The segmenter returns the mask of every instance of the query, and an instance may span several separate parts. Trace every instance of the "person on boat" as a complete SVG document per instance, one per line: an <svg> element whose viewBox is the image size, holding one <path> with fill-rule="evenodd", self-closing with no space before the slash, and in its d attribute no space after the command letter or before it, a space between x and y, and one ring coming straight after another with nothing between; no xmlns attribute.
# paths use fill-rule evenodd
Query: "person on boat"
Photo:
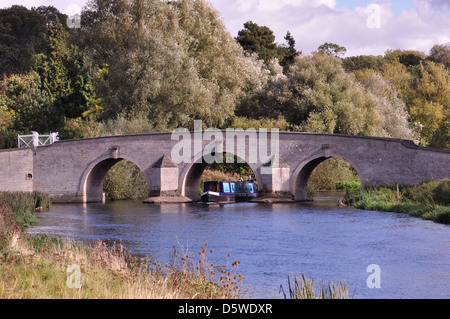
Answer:
<svg viewBox="0 0 450 319"><path fill-rule="evenodd" d="M253 182L253 180L250 174L248 177L248 181L247 179L248 182Z"/></svg>
<svg viewBox="0 0 450 319"><path fill-rule="evenodd" d="M243 182L243 178L241 176L239 180L241 182Z"/></svg>

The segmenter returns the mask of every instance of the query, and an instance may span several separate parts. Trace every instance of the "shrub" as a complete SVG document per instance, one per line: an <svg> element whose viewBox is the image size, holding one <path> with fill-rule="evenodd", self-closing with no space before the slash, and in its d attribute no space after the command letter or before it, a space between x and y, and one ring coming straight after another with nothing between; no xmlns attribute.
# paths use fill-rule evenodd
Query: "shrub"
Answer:
<svg viewBox="0 0 450 319"><path fill-rule="evenodd" d="M354 181L347 181L343 180L345 181L340 181L335 184L335 189L338 190L343 190L356 191L360 189L361 187L361 183Z"/></svg>
<svg viewBox="0 0 450 319"><path fill-rule="evenodd" d="M51 198L44 194L37 192L32 193L22 192L5 192L0 194L0 198L7 206L11 208L16 215L16 220L19 225L26 227L34 224L38 222L38 218L34 214L36 208L41 207L45 210L50 208L51 204Z"/></svg>

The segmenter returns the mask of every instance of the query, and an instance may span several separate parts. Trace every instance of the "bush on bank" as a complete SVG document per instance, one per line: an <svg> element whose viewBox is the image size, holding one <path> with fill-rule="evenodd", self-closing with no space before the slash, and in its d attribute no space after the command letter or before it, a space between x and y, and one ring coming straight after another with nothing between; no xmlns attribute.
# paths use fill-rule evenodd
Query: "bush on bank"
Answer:
<svg viewBox="0 0 450 319"><path fill-rule="evenodd" d="M401 213L406 213L411 216L446 224L450 224L450 179L442 179L444 180L427 182L414 186L380 187L367 188L359 191L348 193L344 199L344 203L360 209L386 211Z"/></svg>

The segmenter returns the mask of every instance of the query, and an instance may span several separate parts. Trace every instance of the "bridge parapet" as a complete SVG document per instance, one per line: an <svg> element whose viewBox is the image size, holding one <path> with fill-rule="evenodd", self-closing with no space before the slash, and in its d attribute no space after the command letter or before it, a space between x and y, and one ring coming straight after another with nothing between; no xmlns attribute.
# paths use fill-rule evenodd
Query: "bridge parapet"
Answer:
<svg viewBox="0 0 450 319"><path fill-rule="evenodd" d="M191 157L192 163L177 163L171 158L172 150L179 140L173 140L170 133L155 133L155 134L120 136L62 141L56 141L53 145L11 150L0 150L0 191L12 190L17 191L40 191L54 196L57 201L91 202L101 200L103 182L107 172L114 164L122 160L131 161L142 171L147 181L150 196L183 196L194 199L199 197L198 189L200 177L207 164L202 159L205 150L211 141L203 140L200 145L189 144L193 150L200 149L199 153ZM279 132L279 148L276 153L270 147L271 162L278 161L279 165L270 167L266 160L251 161L250 150L255 150L250 138L245 138L243 160L249 164L256 176L260 190L271 192L282 192L294 195L296 200L307 200L306 187L312 170L320 163L330 157L336 157L345 160L356 170L364 185L412 185L431 180L450 178L450 150L426 148L420 147L409 141L383 138L326 134L304 133L287 133ZM224 152L237 155L236 149L227 148L228 143L224 140ZM194 136L194 132L187 132L188 135Z"/></svg>

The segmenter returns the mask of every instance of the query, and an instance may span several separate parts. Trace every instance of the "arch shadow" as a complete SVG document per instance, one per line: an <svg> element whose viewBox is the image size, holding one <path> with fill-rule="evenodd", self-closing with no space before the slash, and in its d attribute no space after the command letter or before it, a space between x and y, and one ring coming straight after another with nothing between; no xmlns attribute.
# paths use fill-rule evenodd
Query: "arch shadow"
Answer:
<svg viewBox="0 0 450 319"><path fill-rule="evenodd" d="M360 179L362 184L364 179L360 169L354 162L346 157L339 154L321 155L316 155L311 156L304 160L297 166L292 175L291 180L291 190L294 195L294 199L297 201L308 201L313 200L308 196L307 187L308 183L311 175L315 168L321 163L328 159L333 158L338 158L343 160L350 164L354 168Z"/></svg>
<svg viewBox="0 0 450 319"><path fill-rule="evenodd" d="M83 203L102 202L103 200L103 186L105 178L109 170L116 164L121 161L125 160L130 162L137 166L143 174L147 182L147 188L149 193L151 189L150 179L145 169L144 171L141 167L131 160L125 157L114 158L110 156L105 156L97 159L88 166L85 170L81 178L80 183L79 191L82 195Z"/></svg>

